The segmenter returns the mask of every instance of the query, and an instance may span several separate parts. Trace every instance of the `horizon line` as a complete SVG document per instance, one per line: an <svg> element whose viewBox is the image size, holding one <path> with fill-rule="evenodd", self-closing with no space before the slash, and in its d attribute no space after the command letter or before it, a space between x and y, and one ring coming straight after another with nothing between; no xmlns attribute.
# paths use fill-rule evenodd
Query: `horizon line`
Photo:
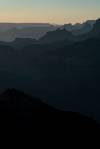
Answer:
<svg viewBox="0 0 100 149"><path fill-rule="evenodd" d="M47 22L14 22L16 21L12 22L13 21L10 22L6 21L8 22L4 21L1 21L0 24L42 24L55 25L60 25L69 24L73 24L73 25L78 23L81 24L86 22L87 21L93 21L91 20L95 21L100 18L96 18L98 19L87 19L83 21L73 22L68 22L66 21L65 23L61 23Z"/></svg>

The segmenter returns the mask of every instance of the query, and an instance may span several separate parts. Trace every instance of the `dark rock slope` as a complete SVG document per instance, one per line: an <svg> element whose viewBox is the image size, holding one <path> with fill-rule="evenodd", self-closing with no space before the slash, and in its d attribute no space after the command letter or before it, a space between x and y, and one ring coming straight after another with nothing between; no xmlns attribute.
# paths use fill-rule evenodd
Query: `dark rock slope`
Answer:
<svg viewBox="0 0 100 149"><path fill-rule="evenodd" d="M54 129L64 130L66 131L69 129L74 129L78 128L78 129L82 130L85 128L93 129L93 128L97 129L98 128L99 130L99 125L94 121L92 119L85 116L83 116L78 113L71 112L67 112L61 111L50 106L44 103L40 100L37 98L32 97L14 89L8 89L0 95L0 120L1 118L0 125L1 125L5 128L9 128L14 129L22 127L23 128L28 128L36 130L37 128L40 129L41 127L48 130L50 126L51 127Z"/></svg>

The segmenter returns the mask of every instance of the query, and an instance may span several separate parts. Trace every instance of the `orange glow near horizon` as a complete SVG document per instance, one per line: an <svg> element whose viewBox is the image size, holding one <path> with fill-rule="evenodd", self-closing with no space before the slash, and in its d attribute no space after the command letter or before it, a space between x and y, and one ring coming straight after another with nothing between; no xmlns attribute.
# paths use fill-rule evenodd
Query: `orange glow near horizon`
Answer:
<svg viewBox="0 0 100 149"><path fill-rule="evenodd" d="M77 4L75 1L76 0L33 0L0 0L0 22L15 23L46 23L57 24L74 23L78 23L83 22L87 20L96 20L98 17L99 19L100 9L100 0L84 0L84 2L81 0L77 0Z"/></svg>

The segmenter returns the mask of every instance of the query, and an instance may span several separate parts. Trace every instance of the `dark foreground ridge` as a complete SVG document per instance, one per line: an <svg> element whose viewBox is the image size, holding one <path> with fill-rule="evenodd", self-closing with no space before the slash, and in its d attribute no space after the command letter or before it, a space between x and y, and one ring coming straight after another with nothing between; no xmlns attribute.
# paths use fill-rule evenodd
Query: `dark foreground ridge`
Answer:
<svg viewBox="0 0 100 149"><path fill-rule="evenodd" d="M95 123L97 122L93 120L92 119L85 116L78 114L80 113L68 112L64 112L54 108L44 103L40 100L37 98L32 97L14 89L8 89L0 95L0 118L1 120L0 125L1 125L6 128L16 129L17 128L27 128L34 129L34 131L37 127L40 128L42 127L45 128L47 127L49 130L49 127L57 128L62 129L65 131L69 129L69 128L74 129L78 128L78 129L82 130L85 128L87 128L93 130L94 128L98 128L99 130L99 124Z"/></svg>

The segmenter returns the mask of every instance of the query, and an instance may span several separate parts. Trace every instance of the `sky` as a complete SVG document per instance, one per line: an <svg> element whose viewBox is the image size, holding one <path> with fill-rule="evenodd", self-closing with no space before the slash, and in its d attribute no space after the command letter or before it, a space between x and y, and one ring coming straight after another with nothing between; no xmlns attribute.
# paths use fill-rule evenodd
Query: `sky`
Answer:
<svg viewBox="0 0 100 149"><path fill-rule="evenodd" d="M58 24L71 23L82 22L86 20L96 19L100 17L100 0L0 0L0 22L15 22L19 23L23 22L32 23L49 23Z"/></svg>

